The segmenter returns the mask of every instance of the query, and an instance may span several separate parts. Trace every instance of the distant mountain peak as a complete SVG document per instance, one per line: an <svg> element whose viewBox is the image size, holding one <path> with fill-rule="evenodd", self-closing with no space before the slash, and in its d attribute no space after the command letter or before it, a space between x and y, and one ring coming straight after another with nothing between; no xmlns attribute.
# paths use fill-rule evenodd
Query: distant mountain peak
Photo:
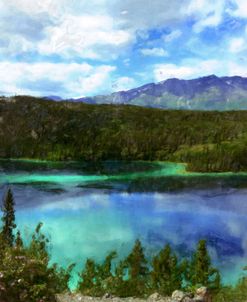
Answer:
<svg viewBox="0 0 247 302"><path fill-rule="evenodd" d="M206 76L200 78L203 79L219 79L219 77L214 74L213 74Z"/></svg>
<svg viewBox="0 0 247 302"><path fill-rule="evenodd" d="M49 95L51 96L46 96L45 99L47 99L56 101L60 101L63 99L59 96L53 95Z"/></svg>
<svg viewBox="0 0 247 302"><path fill-rule="evenodd" d="M213 110L236 110L247 109L247 78L239 76L225 77L219 77L214 74L202 77L188 80L172 78L156 83L149 83L136 88L124 91L115 92L109 95L90 97L77 99L74 101L81 101L86 103L99 104L125 104L168 109Z"/></svg>

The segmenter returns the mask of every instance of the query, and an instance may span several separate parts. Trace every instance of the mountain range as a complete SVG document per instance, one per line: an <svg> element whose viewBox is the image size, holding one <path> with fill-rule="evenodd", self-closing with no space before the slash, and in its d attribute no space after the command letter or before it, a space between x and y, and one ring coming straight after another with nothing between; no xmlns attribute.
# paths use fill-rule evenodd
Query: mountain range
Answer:
<svg viewBox="0 0 247 302"><path fill-rule="evenodd" d="M226 77L218 77L214 75L213 75L190 80L184 80L173 78L157 83L150 83L143 86L126 91L121 91L106 95L100 95L92 97L85 97L77 99L69 99L72 101L79 102L83 102L91 104L123 104L166 109L177 109L200 110L247 110L247 78L238 76Z"/></svg>

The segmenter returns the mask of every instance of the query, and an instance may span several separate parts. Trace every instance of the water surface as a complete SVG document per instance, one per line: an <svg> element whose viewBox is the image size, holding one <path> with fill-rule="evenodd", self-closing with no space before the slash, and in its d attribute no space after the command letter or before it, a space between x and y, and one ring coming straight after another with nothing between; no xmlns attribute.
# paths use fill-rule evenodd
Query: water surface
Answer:
<svg viewBox="0 0 247 302"><path fill-rule="evenodd" d="M224 275L224 281L232 283L238 278L247 262L247 237L246 233L247 223L247 175L243 173L205 174L186 172L185 165L179 164L152 162L106 162L94 164L72 162L68 163L21 161L6 161L0 161L0 192L2 196L7 186L11 186L15 195L18 225L24 235L28 238L38 222L42 221L44 225L44 231L51 240L51 250L52 260L64 265L74 262L78 263L77 270L81 268L87 257L92 257L99 261L110 251L114 249L118 251L120 258L125 256L130 250L136 238L140 238L145 246L147 255L150 257L166 243L170 243L181 256L189 255L199 239L204 238L208 240L211 255L215 264L220 268Z"/></svg>

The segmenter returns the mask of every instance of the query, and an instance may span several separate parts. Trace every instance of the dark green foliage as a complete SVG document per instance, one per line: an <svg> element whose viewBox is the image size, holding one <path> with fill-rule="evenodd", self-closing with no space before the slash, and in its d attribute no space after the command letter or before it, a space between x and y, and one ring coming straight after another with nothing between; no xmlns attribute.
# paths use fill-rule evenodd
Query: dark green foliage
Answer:
<svg viewBox="0 0 247 302"><path fill-rule="evenodd" d="M152 286L154 290L163 295L170 295L173 291L177 289L181 289L182 285L182 272L183 266L178 264L178 260L176 255L172 253L170 245L166 245L159 253L158 255L153 258L152 265L153 269L151 273Z"/></svg>
<svg viewBox="0 0 247 302"><path fill-rule="evenodd" d="M220 112L164 110L122 105L90 105L81 103L65 102L54 102L41 99L22 96L13 98L13 101L0 100L0 113L3 118L0 135L0 157L9 158L31 158L57 160L91 160L95 161L112 159L125 160L167 160L183 162L187 162L189 170L202 171L242 171L247 170L247 111Z"/></svg>
<svg viewBox="0 0 247 302"><path fill-rule="evenodd" d="M147 275L148 274L147 261L145 257L143 247L140 241L140 240L137 239L133 248L133 249L127 258L128 270L129 279L132 280L144 279Z"/></svg>
<svg viewBox="0 0 247 302"><path fill-rule="evenodd" d="M116 256L116 252L112 252L107 255L103 263L101 264L96 264L94 260L90 259L87 259L84 269L80 275L81 281L79 284L78 289L81 292L86 295L101 296L107 291L113 293L114 291L113 277L112 270L112 262Z"/></svg>
<svg viewBox="0 0 247 302"><path fill-rule="evenodd" d="M136 241L132 250L126 260L128 275L128 285L131 297L132 296L144 296L147 290L147 278L149 273L147 264L147 260L145 256L143 247L140 240L136 240Z"/></svg>
<svg viewBox="0 0 247 302"><path fill-rule="evenodd" d="M48 266L49 259L49 256L47 248L47 243L48 245L49 241L45 236L45 235L41 233L41 229L43 225L42 223L39 223L36 228L34 234L32 235L32 239L30 244L28 248L29 254L37 259L41 259L40 260L45 262Z"/></svg>
<svg viewBox="0 0 247 302"><path fill-rule="evenodd" d="M115 287L113 275L112 270L113 272L113 260L117 257L117 253L114 251L107 255L104 261L101 265L98 266L98 282L101 286L103 294L107 288L108 290L109 288L109 292L114 292L114 287Z"/></svg>
<svg viewBox="0 0 247 302"><path fill-rule="evenodd" d="M192 258L191 266L190 271L190 281L193 287L194 286L207 286L208 288L215 289L219 289L220 285L220 275L217 269L213 268L211 264L211 260L207 250L207 247L206 240L200 240L198 244L197 249Z"/></svg>
<svg viewBox="0 0 247 302"><path fill-rule="evenodd" d="M11 191L11 189L8 189L6 194L5 195L3 202L2 213L3 211L2 221L3 225L2 230L2 237L5 243L9 246L13 246L14 240L14 235L13 231L16 227L15 220L15 213L14 204L15 206L13 195Z"/></svg>
<svg viewBox="0 0 247 302"><path fill-rule="evenodd" d="M108 255L103 263L99 265L95 263L92 259L87 259L83 272L80 274L81 280L77 289L84 294L97 296L101 296L105 293L111 293L111 294L123 297L132 296L143 296L146 291L146 285L148 274L147 259L146 261L143 249L140 241L136 240L135 244L130 254L125 260L119 262L113 270L112 261L117 257L116 252L113 252Z"/></svg>
<svg viewBox="0 0 247 302"><path fill-rule="evenodd" d="M113 287L111 293L117 296L124 297L128 297L130 294L131 288L130 283L127 277L128 269L128 265L126 259L125 259L121 261L116 265L114 274L113 279Z"/></svg>
<svg viewBox="0 0 247 302"><path fill-rule="evenodd" d="M207 251L206 240L199 241L197 248L193 256L191 261L185 259L179 262L176 255L172 251L170 246L166 245L157 255L153 257L150 268L150 274L147 268L147 263L140 240L138 240L127 258L118 262L114 270L112 266L112 261L116 256L115 252L110 253L102 264L97 264L92 259L88 259L84 269L80 276L81 280L77 290L85 295L102 296L107 293L111 294L115 296L124 297L134 296L139 297L146 297L152 293L157 292L164 296L170 295L175 290L179 289L187 291L192 291L201 286L208 286L212 293L214 302L245 302L247 295L247 278L241 278L236 287L222 287L220 283L220 275L218 271L212 267L210 258Z"/></svg>
<svg viewBox="0 0 247 302"><path fill-rule="evenodd" d="M91 259L87 259L83 272L80 274L81 280L78 287L79 292L88 295L103 296L106 292L116 296L125 297L133 296L136 297L146 297L152 293L157 292L164 296L171 295L174 290L193 290L198 287L203 286L209 287L213 294L217 294L221 288L219 272L211 266L211 261L207 251L206 242L203 240L199 241L197 249L193 256L191 261L186 259L179 261L176 255L172 250L170 246L166 245L158 254L153 257L150 265L147 260L141 242L137 240L132 250L128 256L117 264L113 270L112 261L116 256L115 252L109 254L103 263L99 265Z"/></svg>
<svg viewBox="0 0 247 302"><path fill-rule="evenodd" d="M0 238L0 301L7 302L20 302L24 301L33 302L41 301L46 302L55 302L55 294L68 290L68 284L73 266L73 264L66 270L59 267L55 264L51 266L49 264L50 257L48 251L48 241L41 231L42 224L38 225L32 237L31 244L24 246L20 231L17 231L16 237L13 233L13 228L15 227L14 202L11 191L8 191L5 200L6 201L3 208L3 219L4 223ZM11 218L6 218L9 213Z"/></svg>
<svg viewBox="0 0 247 302"><path fill-rule="evenodd" d="M20 249L23 248L24 244L23 245L23 240L22 240L20 231L18 229L16 236L15 242L15 246Z"/></svg>
<svg viewBox="0 0 247 302"><path fill-rule="evenodd" d="M84 270L83 271L80 275L80 276L82 280L79 284L78 289L81 292L86 295L92 295L92 291L95 287L97 280L96 282L97 273L97 269L95 261L91 259L87 259Z"/></svg>
<svg viewBox="0 0 247 302"><path fill-rule="evenodd" d="M247 297L247 279L246 277L242 277L244 278L241 278L235 287L227 286L220 288L214 296L213 301L214 302L245 302Z"/></svg>
<svg viewBox="0 0 247 302"><path fill-rule="evenodd" d="M20 234L16 239L15 243L12 247L8 246L4 249L0 262L0 283L1 287L0 292L0 300L9 302L24 301L36 302L39 301L55 302L55 294L68 290L68 282L71 274L72 266L66 270L58 268L57 265L48 266L49 257L47 251L47 246L44 245L45 239L38 228L33 236L32 244L24 248Z"/></svg>
<svg viewBox="0 0 247 302"><path fill-rule="evenodd" d="M101 281L105 280L111 277L112 275L111 271L112 269L112 261L116 258L117 254L114 250L113 252L109 253L106 257L104 261L101 265L98 266L98 272L100 280Z"/></svg>

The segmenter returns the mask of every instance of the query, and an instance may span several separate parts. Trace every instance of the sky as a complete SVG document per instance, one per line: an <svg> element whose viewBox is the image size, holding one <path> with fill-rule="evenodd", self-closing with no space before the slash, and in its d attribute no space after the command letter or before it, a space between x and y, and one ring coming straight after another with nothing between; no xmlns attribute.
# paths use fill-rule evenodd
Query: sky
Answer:
<svg viewBox="0 0 247 302"><path fill-rule="evenodd" d="M172 78L190 79L213 74L220 76L234 75L247 76L247 0L34 0L0 0L0 95L14 95L25 94L37 96L47 96L56 95L65 98L73 98L111 93L117 91L130 89L151 82L157 82Z"/></svg>

